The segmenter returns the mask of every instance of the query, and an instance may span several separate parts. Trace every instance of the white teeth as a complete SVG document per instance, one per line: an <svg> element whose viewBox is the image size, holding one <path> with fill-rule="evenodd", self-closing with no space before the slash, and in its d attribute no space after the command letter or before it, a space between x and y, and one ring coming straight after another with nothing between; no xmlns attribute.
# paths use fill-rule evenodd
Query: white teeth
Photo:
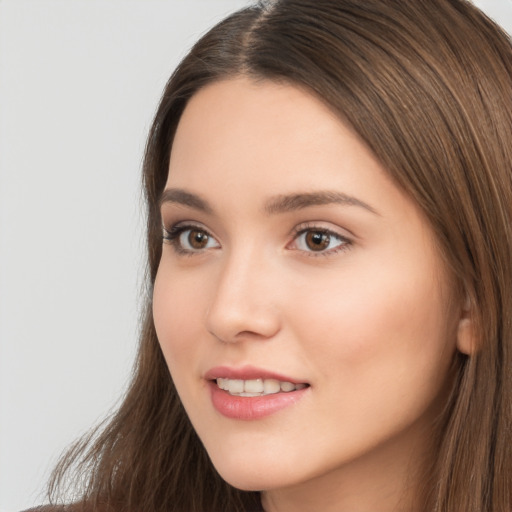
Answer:
<svg viewBox="0 0 512 512"><path fill-rule="evenodd" d="M282 382L280 385L282 391L287 392L291 391L295 389L295 385L289 382Z"/></svg>
<svg viewBox="0 0 512 512"><path fill-rule="evenodd" d="M263 380L261 379L255 379L253 380L246 380L244 386L244 391L247 393L261 393L264 391Z"/></svg>
<svg viewBox="0 0 512 512"><path fill-rule="evenodd" d="M262 396L270 394L274 394L280 392L290 392L296 390L304 389L307 385L302 383L300 384L294 384L290 382L281 382L275 379L258 379L244 380L236 379L218 378L216 381L217 385L222 389L233 395L248 397Z"/></svg>
<svg viewBox="0 0 512 512"><path fill-rule="evenodd" d="M263 383L263 390L265 394L269 394L278 393L280 390L280 384L278 380L272 379L265 379Z"/></svg>
<svg viewBox="0 0 512 512"><path fill-rule="evenodd" d="M236 379L228 383L228 391L235 393L240 393L244 392L244 382L245 381Z"/></svg>
<svg viewBox="0 0 512 512"><path fill-rule="evenodd" d="M224 390L227 390L227 379L219 378L215 380L217 381L216 382L218 387Z"/></svg>

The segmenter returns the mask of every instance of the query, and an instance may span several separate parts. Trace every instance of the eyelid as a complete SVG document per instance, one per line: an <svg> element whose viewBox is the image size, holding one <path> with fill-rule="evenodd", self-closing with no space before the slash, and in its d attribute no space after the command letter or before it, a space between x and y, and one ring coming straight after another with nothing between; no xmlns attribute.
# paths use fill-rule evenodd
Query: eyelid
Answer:
<svg viewBox="0 0 512 512"><path fill-rule="evenodd" d="M162 226L164 243L167 241L179 255L189 255L191 256L201 254L208 250L220 247L220 243L214 235L203 225L194 221L181 221L174 224L169 228L164 225ZM203 232L211 239L216 241L217 247L207 247L199 249L193 249L185 248L180 241L180 238L183 233L191 230L195 230Z"/></svg>
<svg viewBox="0 0 512 512"><path fill-rule="evenodd" d="M320 222L305 222L294 227L290 235L292 239L290 243L286 246L291 250L296 250L302 252L309 257L329 256L339 252L347 250L351 248L353 244L353 238L341 233L336 229L326 227ZM333 248L319 251L299 249L300 248L291 248L290 245L295 243L300 236L306 233L316 231L337 239L341 242Z"/></svg>
<svg viewBox="0 0 512 512"><path fill-rule="evenodd" d="M294 226L290 233L290 236L293 236L305 231L312 230L312 231L316 230L330 233L334 235L344 239L351 240L357 237L348 229L333 225L331 222L321 221L306 221L298 224L299 225Z"/></svg>

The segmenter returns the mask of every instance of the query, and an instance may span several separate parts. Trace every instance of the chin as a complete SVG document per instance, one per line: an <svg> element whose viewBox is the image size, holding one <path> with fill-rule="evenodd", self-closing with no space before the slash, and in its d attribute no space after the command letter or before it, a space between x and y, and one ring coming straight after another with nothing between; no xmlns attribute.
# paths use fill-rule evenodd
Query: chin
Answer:
<svg viewBox="0 0 512 512"><path fill-rule="evenodd" d="M243 491L265 491L277 488L285 487L291 484L291 482L285 482L273 471L258 471L247 468L239 469L241 468L232 469L216 468L222 478L229 484L234 487Z"/></svg>
<svg viewBox="0 0 512 512"><path fill-rule="evenodd" d="M286 456L275 451L265 454L260 448L259 453L251 453L239 451L233 451L229 454L217 453L211 456L212 463L219 474L225 481L235 488L246 491L263 491L291 486L309 478L309 473L306 468L299 467L296 460L290 461Z"/></svg>

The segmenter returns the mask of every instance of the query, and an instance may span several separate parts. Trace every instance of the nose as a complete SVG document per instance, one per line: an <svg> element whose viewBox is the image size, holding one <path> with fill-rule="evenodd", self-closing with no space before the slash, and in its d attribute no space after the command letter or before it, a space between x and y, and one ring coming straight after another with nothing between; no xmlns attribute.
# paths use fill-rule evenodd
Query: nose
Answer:
<svg viewBox="0 0 512 512"><path fill-rule="evenodd" d="M206 317L206 328L217 339L225 343L232 343L250 339L257 340L266 340L275 336L280 329L280 310L278 306L277 291L278 286L276 273L271 262L265 259L254 250L250 255L247 251L243 254L233 254L223 262L219 271L215 287Z"/></svg>

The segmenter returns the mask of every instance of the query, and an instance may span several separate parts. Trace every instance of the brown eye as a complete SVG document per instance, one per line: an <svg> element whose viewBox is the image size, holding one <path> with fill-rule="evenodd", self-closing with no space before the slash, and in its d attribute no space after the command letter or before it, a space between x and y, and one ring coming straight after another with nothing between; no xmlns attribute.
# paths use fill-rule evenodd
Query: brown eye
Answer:
<svg viewBox="0 0 512 512"><path fill-rule="evenodd" d="M310 231L305 234L305 243L308 248L312 251L322 251L329 247L331 236L323 232L319 231Z"/></svg>
<svg viewBox="0 0 512 512"><path fill-rule="evenodd" d="M208 249L219 248L220 246L216 239L205 230L198 227L185 227L176 227L174 233L171 232L167 239L169 239L178 251L188 253L200 252Z"/></svg>
<svg viewBox="0 0 512 512"><path fill-rule="evenodd" d="M194 229L190 229L188 233L187 241L191 248L199 250L206 248L208 244L209 239L209 235L203 231L198 230Z"/></svg>
<svg viewBox="0 0 512 512"><path fill-rule="evenodd" d="M325 255L337 253L341 250L349 248L352 244L351 240L331 230L312 227L303 229L296 234L293 241L288 247L297 250L302 251L311 255Z"/></svg>

